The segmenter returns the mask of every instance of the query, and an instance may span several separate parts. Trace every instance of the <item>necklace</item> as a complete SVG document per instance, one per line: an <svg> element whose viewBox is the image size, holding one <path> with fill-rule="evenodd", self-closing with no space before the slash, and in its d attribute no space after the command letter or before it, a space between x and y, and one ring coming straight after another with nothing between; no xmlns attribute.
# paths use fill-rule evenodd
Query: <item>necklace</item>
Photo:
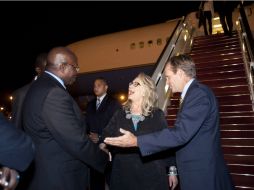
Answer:
<svg viewBox="0 0 254 190"><path fill-rule="evenodd" d="M140 115L137 115L131 114L131 118L133 123L133 126L135 130L136 132L138 127L138 122L141 121L145 120L144 119L144 116Z"/></svg>

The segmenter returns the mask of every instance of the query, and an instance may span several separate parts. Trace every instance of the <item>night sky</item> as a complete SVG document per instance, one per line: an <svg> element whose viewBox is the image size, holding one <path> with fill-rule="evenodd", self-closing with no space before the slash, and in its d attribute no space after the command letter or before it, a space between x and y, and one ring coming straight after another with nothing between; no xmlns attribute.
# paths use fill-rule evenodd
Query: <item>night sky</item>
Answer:
<svg viewBox="0 0 254 190"><path fill-rule="evenodd" d="M42 52L48 52L52 47L59 46L64 46L77 41L104 34L155 24L186 15L188 12L197 10L199 5L199 1L190 1L186 2L180 1L163 1L159 2L151 1L144 1L136 2L132 1L126 2L115 1L107 2L103 1L99 2L81 1L72 2L68 1L60 2L34 2L28 2L0 2L0 56L1 60L0 89L0 105L2 105L8 98L12 91L30 82L35 74L34 67L34 63L37 55Z"/></svg>

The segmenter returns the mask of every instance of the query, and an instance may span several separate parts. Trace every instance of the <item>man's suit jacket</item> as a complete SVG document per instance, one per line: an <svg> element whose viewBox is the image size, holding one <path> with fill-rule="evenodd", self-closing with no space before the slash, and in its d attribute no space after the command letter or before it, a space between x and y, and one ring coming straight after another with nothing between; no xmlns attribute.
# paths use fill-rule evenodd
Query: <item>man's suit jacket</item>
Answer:
<svg viewBox="0 0 254 190"><path fill-rule="evenodd" d="M220 141L219 114L217 101L212 91L207 87L194 80L187 91L173 128L168 128L156 133L152 133L148 135L138 137L138 145L141 151L142 155L146 156L169 148L178 147L176 154L176 157L180 180L181 190L229 190L234 189L224 160L221 148Z"/></svg>
<svg viewBox="0 0 254 190"><path fill-rule="evenodd" d="M103 172L107 162L108 156L95 145L88 137L85 132L86 128L80 109L74 100L60 83L55 78L45 72L44 74L33 83L30 88L25 99L24 105L24 126L26 131L32 138L35 144L36 151L35 160L35 172L34 177L31 183L30 189L35 190L77 190L86 189L88 183L89 171L88 166L90 166L101 172Z"/></svg>
<svg viewBox="0 0 254 190"><path fill-rule="evenodd" d="M34 147L32 141L30 137L20 130L14 127L11 123L6 120L2 114L0 114L0 165L9 167L16 170L23 171L27 168L33 159L34 157Z"/></svg>
<svg viewBox="0 0 254 190"><path fill-rule="evenodd" d="M12 118L11 120L17 128L22 129L23 129L23 122L22 113L23 103L28 90L30 87L32 83L30 83L16 90L13 95L14 99L13 98L12 111Z"/></svg>
<svg viewBox="0 0 254 190"><path fill-rule="evenodd" d="M101 135L104 128L105 128L115 112L120 108L120 105L117 100L113 98L108 95L106 95L100 105L98 109L96 111L96 98L89 102L87 106L86 113L86 121L90 132L99 133L97 134Z"/></svg>

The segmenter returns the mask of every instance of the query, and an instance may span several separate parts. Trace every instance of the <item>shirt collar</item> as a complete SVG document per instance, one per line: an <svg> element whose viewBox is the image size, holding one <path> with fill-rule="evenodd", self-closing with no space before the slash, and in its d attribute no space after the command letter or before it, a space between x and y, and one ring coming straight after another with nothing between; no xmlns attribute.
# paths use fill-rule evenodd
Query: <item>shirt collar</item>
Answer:
<svg viewBox="0 0 254 190"><path fill-rule="evenodd" d="M106 93L101 96L96 98L101 100L99 101L102 102L104 98L107 94L108 93Z"/></svg>
<svg viewBox="0 0 254 190"><path fill-rule="evenodd" d="M65 85L64 84L63 80L54 74L48 71L43 71L47 73L53 77L66 89Z"/></svg>
<svg viewBox="0 0 254 190"><path fill-rule="evenodd" d="M187 91L191 84L194 80L194 78L192 78L192 79L188 81L185 85L183 90L181 94L181 99L183 100L185 96Z"/></svg>

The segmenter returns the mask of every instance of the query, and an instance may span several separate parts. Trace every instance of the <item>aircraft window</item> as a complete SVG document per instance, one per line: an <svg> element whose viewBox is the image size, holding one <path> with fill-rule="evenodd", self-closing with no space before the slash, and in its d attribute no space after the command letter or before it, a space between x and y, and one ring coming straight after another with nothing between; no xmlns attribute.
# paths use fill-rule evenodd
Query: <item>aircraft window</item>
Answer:
<svg viewBox="0 0 254 190"><path fill-rule="evenodd" d="M131 49L135 49L136 45L135 43L131 43L130 47Z"/></svg>
<svg viewBox="0 0 254 190"><path fill-rule="evenodd" d="M151 40L149 40L148 43L148 47L151 47L153 45L153 41Z"/></svg>
<svg viewBox="0 0 254 190"><path fill-rule="evenodd" d="M140 42L139 43L140 48L144 48L144 42L142 41Z"/></svg>
<svg viewBox="0 0 254 190"><path fill-rule="evenodd" d="M162 45L162 40L163 39L159 38L157 40L157 45Z"/></svg>

